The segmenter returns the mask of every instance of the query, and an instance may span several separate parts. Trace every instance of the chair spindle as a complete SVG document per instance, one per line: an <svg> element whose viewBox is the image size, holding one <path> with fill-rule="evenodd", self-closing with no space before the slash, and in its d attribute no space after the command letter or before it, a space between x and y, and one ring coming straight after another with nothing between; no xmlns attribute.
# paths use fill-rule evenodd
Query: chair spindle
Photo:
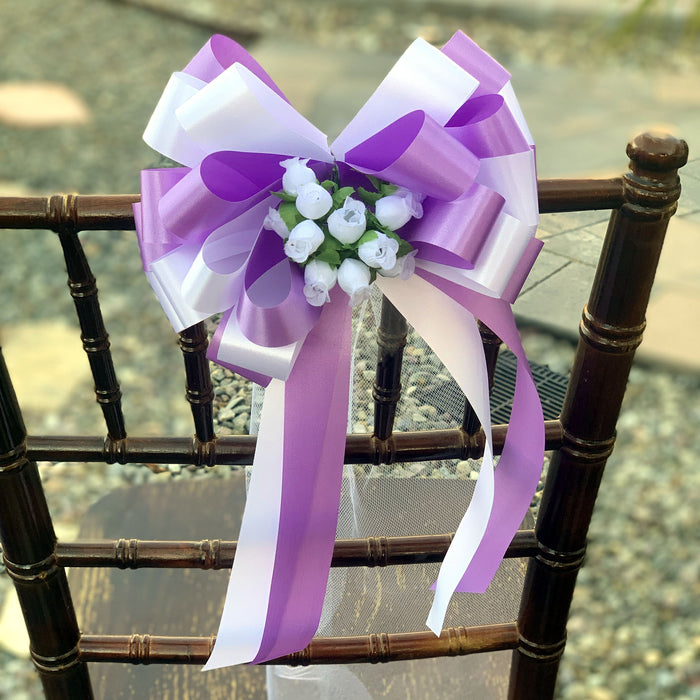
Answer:
<svg viewBox="0 0 700 700"><path fill-rule="evenodd" d="M206 357L208 338L204 324L200 322L182 331L179 335L179 345L183 354L186 374L186 396L191 408L195 426L195 432L198 443L197 449L202 452L196 464L213 466L215 462L215 453L211 448L211 443L215 437L213 422L213 401L214 395L208 359Z"/></svg>
<svg viewBox="0 0 700 700"><path fill-rule="evenodd" d="M64 256L68 277L68 284L74 303L80 326L83 347L88 357L94 381L96 399L102 410L110 439L117 442L127 437L121 401L121 393L114 366L108 335L106 331L99 302L97 285L78 236L77 215L77 197L73 195L57 195L49 199L49 218L52 224L52 229L58 233Z"/></svg>
<svg viewBox="0 0 700 700"><path fill-rule="evenodd" d="M392 434L397 405L401 394L401 372L404 348L406 344L407 332L407 324L404 318L387 298L383 296L379 328L377 333L378 343L378 358L375 381L373 387L373 394L375 411L374 420L374 436L382 441L388 439Z"/></svg>

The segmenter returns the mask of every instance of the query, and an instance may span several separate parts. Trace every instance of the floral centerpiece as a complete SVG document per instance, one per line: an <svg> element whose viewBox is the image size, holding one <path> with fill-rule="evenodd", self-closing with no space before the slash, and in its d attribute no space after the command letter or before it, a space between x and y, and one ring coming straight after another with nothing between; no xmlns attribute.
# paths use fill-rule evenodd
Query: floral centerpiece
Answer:
<svg viewBox="0 0 700 700"><path fill-rule="evenodd" d="M369 298L370 287L378 275L406 279L412 274L415 267L413 246L395 233L413 217L420 218L423 213L421 203L423 196L370 176L374 192L363 187L339 186L338 169L334 168L334 177L319 184L314 172L307 164L309 160L296 157L280 162L286 171L282 179L283 190L272 194L283 200L278 208L271 207L262 225L279 234L284 240L284 251L289 258L303 267L305 284L303 291L308 303L317 306L330 302L329 292L337 282L353 306Z"/></svg>

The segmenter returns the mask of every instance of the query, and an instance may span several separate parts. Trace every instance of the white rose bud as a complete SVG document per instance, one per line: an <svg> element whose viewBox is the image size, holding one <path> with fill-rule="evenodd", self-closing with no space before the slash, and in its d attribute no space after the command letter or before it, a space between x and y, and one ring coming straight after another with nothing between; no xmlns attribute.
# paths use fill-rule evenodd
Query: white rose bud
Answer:
<svg viewBox="0 0 700 700"><path fill-rule="evenodd" d="M387 277L399 277L404 280L406 280L414 274L416 265L415 264L415 257L418 251L414 250L397 259L395 266L389 270L379 270L378 274Z"/></svg>
<svg viewBox="0 0 700 700"><path fill-rule="evenodd" d="M358 248L358 255L363 262L370 267L385 270L390 270L396 265L396 253L398 252L399 242L383 233L375 231L377 237L360 244Z"/></svg>
<svg viewBox="0 0 700 700"><path fill-rule="evenodd" d="M280 162L280 165L284 167L286 171L282 179L282 184L284 192L293 196L297 195L299 186L304 184L317 182L315 173L307 164L309 159L302 159L298 157L294 157Z"/></svg>
<svg viewBox="0 0 700 700"><path fill-rule="evenodd" d="M297 193L296 207L300 214L308 219L318 219L324 216L331 208L333 203L331 194L324 188L315 182L299 185Z"/></svg>
<svg viewBox="0 0 700 700"><path fill-rule="evenodd" d="M281 217L277 209L270 207L263 223L263 228L274 231L284 239L286 239L289 234L289 230L286 224Z"/></svg>
<svg viewBox="0 0 700 700"><path fill-rule="evenodd" d="M402 227L412 218L420 218L423 216L422 197L404 188L400 188L393 194L379 199L376 203L375 213L377 218L382 225L394 231Z"/></svg>
<svg viewBox="0 0 700 700"><path fill-rule="evenodd" d="M338 284L341 288L350 298L350 305L354 306L369 298L370 294L370 281L371 277L369 268L362 262L353 258L346 258L341 264L338 270L337 277Z"/></svg>
<svg viewBox="0 0 700 700"><path fill-rule="evenodd" d="M366 209L365 204L361 201L355 200L348 196L345 200L343 207L332 212L328 218L327 222L330 234L340 242L346 244L350 244L355 242L362 236L366 229Z"/></svg>
<svg viewBox="0 0 700 700"><path fill-rule="evenodd" d="M304 269L305 287L302 289L308 303L313 306L320 306L330 301L329 292L335 284L337 279L337 270L327 263L320 260L310 260Z"/></svg>
<svg viewBox="0 0 700 700"><path fill-rule="evenodd" d="M284 253L295 262L300 263L304 263L312 253L313 254L320 246L324 240L324 235L322 229L314 222L307 219L296 225L292 230L284 246Z"/></svg>

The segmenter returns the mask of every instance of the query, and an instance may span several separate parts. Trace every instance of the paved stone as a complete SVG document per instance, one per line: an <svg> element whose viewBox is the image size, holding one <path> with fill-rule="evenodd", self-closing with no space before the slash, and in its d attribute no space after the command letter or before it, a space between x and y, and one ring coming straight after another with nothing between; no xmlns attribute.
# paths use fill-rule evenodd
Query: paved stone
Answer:
<svg viewBox="0 0 700 700"><path fill-rule="evenodd" d="M43 128L64 125L85 125L91 120L90 111L80 96L68 87L57 83L45 82L0 82L0 121L11 126L22 128Z"/></svg>
<svg viewBox="0 0 700 700"><path fill-rule="evenodd" d="M639 352L641 357L695 370L700 369L698 346L700 341L700 242L700 215L697 214L671 219L647 313L647 326L643 343Z"/></svg>
<svg viewBox="0 0 700 700"><path fill-rule="evenodd" d="M78 332L62 321L45 320L4 325L2 329L1 344L8 367L12 374L15 390L23 410L28 427L31 431L32 416L35 412L40 415L58 411L65 403L70 394L82 385L91 391L92 381L89 366L84 354ZM50 368L50 372L38 372L36 368Z"/></svg>

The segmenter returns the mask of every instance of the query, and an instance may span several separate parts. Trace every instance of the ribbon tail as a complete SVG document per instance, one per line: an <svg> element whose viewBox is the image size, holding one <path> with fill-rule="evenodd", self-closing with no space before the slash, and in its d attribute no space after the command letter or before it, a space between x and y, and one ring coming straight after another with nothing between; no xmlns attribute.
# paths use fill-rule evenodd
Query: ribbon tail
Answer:
<svg viewBox="0 0 700 700"><path fill-rule="evenodd" d="M490 298L421 270L421 276L477 316L513 351L517 359L516 384L509 427L504 447L495 474L493 507L485 533L473 558L467 562L465 572L456 590L464 592L483 593L493 578L506 550L527 512L541 475L544 446L544 422L541 405L515 322L510 305L501 299Z"/></svg>
<svg viewBox="0 0 700 700"><path fill-rule="evenodd" d="M544 421L541 404L530 368L515 323L510 305L498 299L482 298L472 301L471 306L482 321L501 338L517 357L517 374L509 428L504 446L495 476L495 497L492 514L480 545L456 590L464 592L483 593L495 575L507 548L527 513L541 476L544 448Z"/></svg>
<svg viewBox="0 0 700 700"><path fill-rule="evenodd" d="M487 439L480 475L472 498L442 565L435 587L436 593L426 624L437 634L441 631L451 595L457 591L484 592L493 578L505 552L526 513L539 480L544 446L544 427L540 403L509 304L467 289L420 269L415 276L402 284L386 279L377 280L381 289L430 345L462 388L481 421ZM513 351L518 359L518 372L510 426L498 467L494 472L487 376L480 337L472 314L488 325Z"/></svg>
<svg viewBox="0 0 700 700"><path fill-rule="evenodd" d="M494 485L493 452L488 389L488 378L482 344L475 318L459 301L452 299L434 284L415 275L408 280L402 281L379 277L376 283L432 348L465 393L485 429L486 442L481 470L472 498L460 523L441 567L435 587L436 594L426 623L436 634L440 633L451 597L459 585L467 566L477 552L491 517L495 498Z"/></svg>
<svg viewBox="0 0 700 700"><path fill-rule="evenodd" d="M334 302L325 306L318 322L308 335L286 384L274 379L266 392L253 470L242 527L216 644L205 670L253 661L257 663L300 650L308 644L316 631L320 620L336 532L343 464L349 393L351 342L350 309L339 290Z"/></svg>
<svg viewBox="0 0 700 700"><path fill-rule="evenodd" d="M262 639L274 566L275 547L278 535L282 485L283 439L278 427L283 421L285 406L284 382L273 379L265 393L259 429L259 438L237 548L215 645L203 670L211 670L250 661L256 654Z"/></svg>

